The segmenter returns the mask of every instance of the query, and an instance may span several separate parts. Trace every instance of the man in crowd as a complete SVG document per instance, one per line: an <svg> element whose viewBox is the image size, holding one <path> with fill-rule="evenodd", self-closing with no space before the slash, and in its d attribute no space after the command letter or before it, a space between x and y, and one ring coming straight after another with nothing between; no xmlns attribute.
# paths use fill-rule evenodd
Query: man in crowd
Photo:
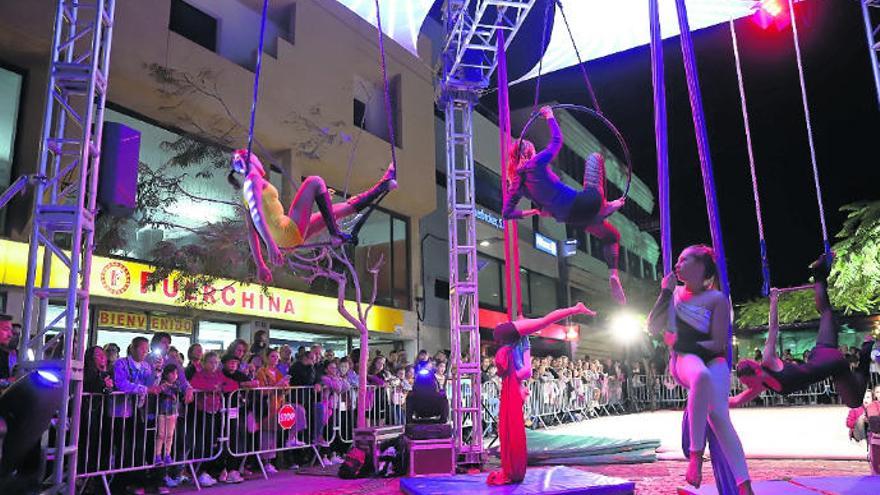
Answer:
<svg viewBox="0 0 880 495"><path fill-rule="evenodd" d="M5 314L0 314L0 390L2 390L10 385L13 380L13 365L10 365L10 360L12 353L11 344L13 337L12 317Z"/></svg>

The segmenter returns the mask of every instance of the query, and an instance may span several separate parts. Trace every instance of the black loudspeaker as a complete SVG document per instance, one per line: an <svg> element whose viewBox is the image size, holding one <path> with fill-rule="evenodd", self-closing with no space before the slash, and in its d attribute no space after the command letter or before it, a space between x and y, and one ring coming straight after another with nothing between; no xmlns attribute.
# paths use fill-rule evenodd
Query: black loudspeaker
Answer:
<svg viewBox="0 0 880 495"><path fill-rule="evenodd" d="M101 211L117 217L129 217L136 208L136 202L140 143L141 135L139 131L116 122L105 122L103 128L99 178L98 201L101 207Z"/></svg>

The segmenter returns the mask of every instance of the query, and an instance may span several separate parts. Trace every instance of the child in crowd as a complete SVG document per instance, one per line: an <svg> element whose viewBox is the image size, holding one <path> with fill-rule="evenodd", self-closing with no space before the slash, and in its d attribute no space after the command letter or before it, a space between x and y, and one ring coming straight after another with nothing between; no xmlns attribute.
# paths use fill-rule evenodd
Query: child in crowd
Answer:
<svg viewBox="0 0 880 495"><path fill-rule="evenodd" d="M177 384L178 376L177 365L171 363L162 368L160 388L158 398L157 433L154 452L155 459L153 464L169 464L173 462L171 455L176 424L178 416L180 390Z"/></svg>

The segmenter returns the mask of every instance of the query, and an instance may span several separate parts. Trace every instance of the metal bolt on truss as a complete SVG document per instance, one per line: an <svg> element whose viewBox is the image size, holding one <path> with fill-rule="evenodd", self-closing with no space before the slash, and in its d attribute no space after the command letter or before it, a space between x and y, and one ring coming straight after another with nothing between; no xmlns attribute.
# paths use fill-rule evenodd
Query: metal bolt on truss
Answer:
<svg viewBox="0 0 880 495"><path fill-rule="evenodd" d="M23 314L22 356L34 355L33 360L22 363L28 368L49 366L59 367L63 394L53 445L48 445L48 435L44 435L44 451L53 468L47 479L51 493L75 493L84 352L88 334L89 285L94 236L99 163L109 67L115 0L95 0L87 4L77 0L57 0L38 174L43 179L36 183L34 208ZM50 320L48 310L49 300L62 308L62 312ZM50 284L51 279L64 281Z"/></svg>

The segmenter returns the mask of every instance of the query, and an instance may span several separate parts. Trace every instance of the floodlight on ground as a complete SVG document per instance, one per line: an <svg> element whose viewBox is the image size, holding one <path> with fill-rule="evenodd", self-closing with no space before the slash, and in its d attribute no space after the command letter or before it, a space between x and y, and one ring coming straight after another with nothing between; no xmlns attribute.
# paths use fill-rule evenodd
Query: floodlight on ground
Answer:
<svg viewBox="0 0 880 495"><path fill-rule="evenodd" d="M644 332L645 326L644 318L631 312L626 311L622 311L611 317L609 328L616 340L623 343L631 343L636 341Z"/></svg>
<svg viewBox="0 0 880 495"><path fill-rule="evenodd" d="M47 369L37 369L20 378L0 396L0 416L5 422L8 429L0 458L0 477L4 477L15 471L39 443L42 436L60 407L62 399L62 381L57 370Z"/></svg>

